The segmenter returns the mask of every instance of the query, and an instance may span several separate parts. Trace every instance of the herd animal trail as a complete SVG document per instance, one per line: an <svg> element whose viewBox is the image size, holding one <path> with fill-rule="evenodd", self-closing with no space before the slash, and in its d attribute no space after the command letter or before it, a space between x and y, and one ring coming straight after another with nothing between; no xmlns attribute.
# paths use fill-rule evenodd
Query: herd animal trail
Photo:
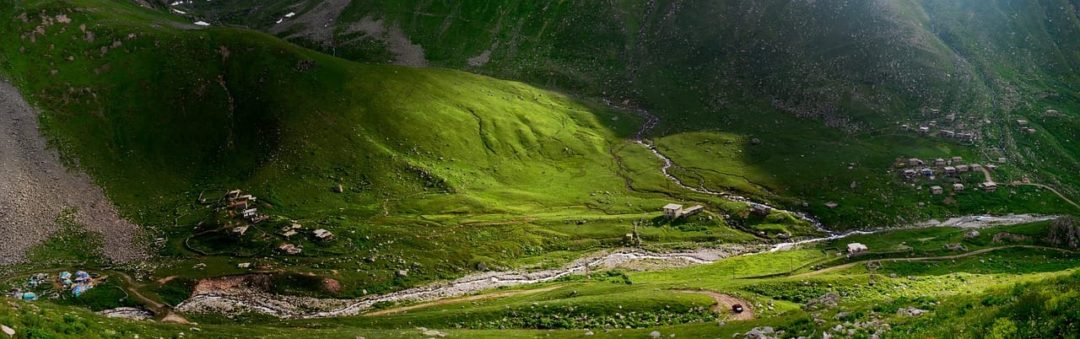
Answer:
<svg viewBox="0 0 1080 339"><path fill-rule="evenodd" d="M713 191L703 186L695 187L688 185L681 179L670 173L670 169L677 166L672 159L664 154L650 141L646 138L651 131L658 125L660 121L658 117L643 109L629 109L646 120L635 135L635 142L647 148L653 154L665 164L661 168L661 173L672 182L684 189L697 193L712 195L733 201L746 203L752 206L764 206L768 208L793 215L813 225L819 230L827 234L834 235L833 232L824 228L822 223L811 216L805 213L780 209L763 203L757 202L745 197L729 193Z"/></svg>

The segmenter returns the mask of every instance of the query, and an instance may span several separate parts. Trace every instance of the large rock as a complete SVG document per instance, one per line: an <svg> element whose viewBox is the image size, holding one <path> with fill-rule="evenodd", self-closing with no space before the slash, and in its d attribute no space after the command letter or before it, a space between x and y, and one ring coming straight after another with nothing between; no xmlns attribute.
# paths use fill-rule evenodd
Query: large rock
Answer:
<svg viewBox="0 0 1080 339"><path fill-rule="evenodd" d="M1053 221L1050 226L1046 240L1049 243L1059 246L1071 249L1077 249L1080 245L1080 224L1072 217L1062 217Z"/></svg>

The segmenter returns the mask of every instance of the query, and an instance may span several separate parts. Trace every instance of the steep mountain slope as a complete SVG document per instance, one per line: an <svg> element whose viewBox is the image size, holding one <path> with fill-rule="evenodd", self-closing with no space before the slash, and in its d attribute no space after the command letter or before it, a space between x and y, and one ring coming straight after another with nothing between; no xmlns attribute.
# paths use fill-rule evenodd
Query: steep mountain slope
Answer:
<svg viewBox="0 0 1080 339"><path fill-rule="evenodd" d="M449 70L418 70L389 66L359 65L304 51L256 33L234 30L197 29L129 8L130 13L103 14L94 10L94 2L74 2L70 9L59 3L43 6L48 15L25 9L8 10L18 21L8 29L4 66L49 113L44 121L63 150L105 183L121 204L152 205L137 201L163 199L194 186L222 184L248 186L284 181L287 192L317 200L327 198L335 184L342 184L349 192L317 209L331 209L347 200L383 212L377 203L385 198L459 196L521 200L521 204L573 201L587 195L573 187L616 190L624 186L608 153L617 135L599 123L589 109L556 94ZM462 210L470 198L464 198L428 212ZM137 32L143 26L159 26L155 31ZM140 22L125 22L135 15L144 16ZM166 25L180 26L188 30L166 29ZM275 203L300 204L283 200Z"/></svg>
<svg viewBox="0 0 1080 339"><path fill-rule="evenodd" d="M183 2L172 7L202 19L263 29L303 45L355 60L450 67L606 98L647 109L662 119L651 137L679 164L674 175L716 190L734 191L819 214L826 223L839 228L904 223L946 213L1030 211L1071 210L1065 203L1037 197L1038 202L1016 202L1017 196L961 202L969 208L936 204L896 180L896 174L884 171L900 158L958 156L979 164L1007 157L1011 164L999 182L1025 178L1049 184L1075 198L1080 176L1063 169L1080 167L1080 155L1069 147L1071 132L1052 127L1076 123L1075 80L1080 63L1073 52L1080 30L1074 4L1064 0L1014 1L938 1L922 0L842 2L739 1L711 2L660 1L560 2L507 1L503 2L317 1L278 0L219 3ZM1047 132L1031 135L1016 133L1015 118L1033 119L1054 108L1064 113L1034 127ZM968 143L933 137L940 129L973 134L976 141ZM929 137L900 129L900 125L937 125ZM693 145L715 144L718 139L725 143L707 152L693 152ZM826 203L840 201L840 209L825 208ZM760 148L749 144L753 139L764 140ZM1022 189L1020 196L1038 193ZM929 212L920 206L932 202Z"/></svg>
<svg viewBox="0 0 1080 339"><path fill-rule="evenodd" d="M1034 82L1068 87L1079 62L1068 56L1080 30L1073 5L1064 0L1050 0L1020 3L1011 1L929 1L805 2L771 1L697 2L669 1L637 2L491 2L477 3L280 0L221 4L193 2L175 6L217 20L253 26L352 59L378 61L399 60L403 44L422 54L425 62L598 94L603 91L635 98L647 105L670 110L675 105L663 97L684 91L699 97L696 104L705 103L708 110L722 110L725 102L761 97L772 98L774 106L801 115L825 117L833 125L854 128L872 126L930 107L973 113L995 109L1006 111L1018 104L1016 97L999 98L1010 91L1013 95L1038 93Z"/></svg>

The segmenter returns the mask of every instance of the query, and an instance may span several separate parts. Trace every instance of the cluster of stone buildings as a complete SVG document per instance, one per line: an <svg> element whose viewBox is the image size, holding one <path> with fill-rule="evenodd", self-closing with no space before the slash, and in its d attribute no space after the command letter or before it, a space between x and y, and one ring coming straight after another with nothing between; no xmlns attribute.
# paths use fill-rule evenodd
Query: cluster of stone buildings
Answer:
<svg viewBox="0 0 1080 339"><path fill-rule="evenodd" d="M230 216L240 215L252 224L256 224L268 220L269 216L259 213L255 205L256 197L250 194L244 194L240 189L236 189L227 192L225 196L226 206L227 210L229 210ZM240 232L242 236L243 231Z"/></svg>
<svg viewBox="0 0 1080 339"><path fill-rule="evenodd" d="M303 231L303 227L300 223L292 222L290 225L284 226L280 229L280 234L287 239L290 239ZM303 249L296 245L288 242L283 242L276 248L282 252L291 255L296 255L301 253ZM324 242L328 242L334 239L334 234L328 230L320 228L313 231L312 234L317 241Z"/></svg>
<svg viewBox="0 0 1080 339"><path fill-rule="evenodd" d="M256 197L250 194L243 194L242 190L237 189L228 191L224 197L227 211L230 217L241 217L249 223L239 226L233 227L229 232L236 237L241 237L245 235L251 227L269 219L268 215L259 213L255 205ZM303 226L293 221L289 225L285 226L280 229L280 235L289 240L303 231ZM302 253L302 248L290 242L283 242L277 246L277 250L290 255L296 255ZM315 230L311 233L316 241L327 242L333 240L334 234L328 230L320 228Z"/></svg>
<svg viewBox="0 0 1080 339"><path fill-rule="evenodd" d="M897 162L896 167L902 168L901 175L906 181L914 181L921 177L931 180L935 180L940 176L951 178L958 181L960 175L971 172L990 171L996 170L997 166L993 164L988 164L984 165L976 163L966 164L962 157L955 156L948 159L942 158L938 158L928 162L918 158L911 158ZM987 192L993 192L997 190L997 184L989 180L979 185L979 188ZM961 192L968 188L960 182L954 182L951 186L953 192ZM930 187L931 194L936 195L944 194L945 187L935 185ZM1004 163L1004 158L998 160Z"/></svg>
<svg viewBox="0 0 1080 339"><path fill-rule="evenodd" d="M1021 119L1016 121L1018 126L1020 127L1020 130L1029 134L1033 134L1037 132L1037 130L1033 128L1029 127L1029 121L1027 120Z"/></svg>

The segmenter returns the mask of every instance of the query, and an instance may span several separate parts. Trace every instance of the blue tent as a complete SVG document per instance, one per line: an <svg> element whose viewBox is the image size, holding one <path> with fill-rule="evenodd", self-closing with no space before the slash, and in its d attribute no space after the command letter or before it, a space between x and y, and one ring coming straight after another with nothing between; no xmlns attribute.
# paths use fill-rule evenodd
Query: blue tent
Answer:
<svg viewBox="0 0 1080 339"><path fill-rule="evenodd" d="M22 299L26 301L33 301L38 299L36 293L30 292L26 292L22 294Z"/></svg>
<svg viewBox="0 0 1080 339"><path fill-rule="evenodd" d="M75 281L78 282L82 282L89 281L91 278L89 274L87 272L83 271L77 271L75 274Z"/></svg>
<svg viewBox="0 0 1080 339"><path fill-rule="evenodd" d="M92 286L91 285L83 284L78 284L73 287L72 292L72 293L75 297L79 297L80 296L88 290L92 288Z"/></svg>

